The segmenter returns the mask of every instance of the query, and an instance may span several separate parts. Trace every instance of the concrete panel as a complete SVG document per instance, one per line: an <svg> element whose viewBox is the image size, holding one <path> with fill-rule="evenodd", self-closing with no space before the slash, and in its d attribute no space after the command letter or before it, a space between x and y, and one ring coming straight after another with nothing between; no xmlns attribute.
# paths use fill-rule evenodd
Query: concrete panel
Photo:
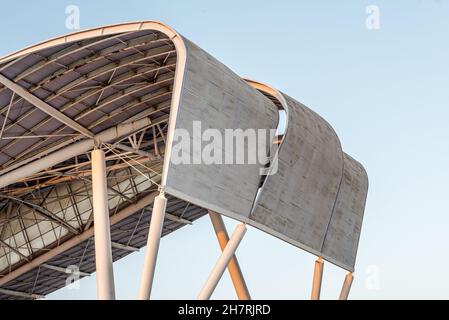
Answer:
<svg viewBox="0 0 449 320"><path fill-rule="evenodd" d="M342 176L343 160L343 155L338 138L328 123L315 113L303 105L286 95L283 95L287 103L288 128L279 151L279 166L278 173L268 177L250 218L266 228L271 229L280 235L286 240L314 253L320 252L335 201Z"/></svg>
<svg viewBox="0 0 449 320"><path fill-rule="evenodd" d="M266 97L250 86L237 75L210 55L188 40L184 39L187 55L185 71L180 102L177 110L176 123L172 130L186 129L191 137L190 159L197 155L192 147L195 142L201 141L201 136L193 132L193 121L201 121L202 131L209 128L218 129L224 138L224 129L276 129L278 122L278 114L276 106ZM165 171L165 188L167 192L175 196L206 208L240 220L245 220L250 214L261 177L259 173L260 166L256 164L174 164L172 160L175 155L172 147L170 163Z"/></svg>
<svg viewBox="0 0 449 320"><path fill-rule="evenodd" d="M279 154L279 169L277 174L268 176L256 202L248 223L272 235L319 256L349 271L353 271L355 263L368 188L368 177L362 165L342 151L338 137L328 123L314 112L293 99L271 87L251 80L246 80L254 87L279 102L287 110L287 130L281 143Z"/></svg>
<svg viewBox="0 0 449 320"><path fill-rule="evenodd" d="M346 269L353 271L357 252L368 188L368 178L365 170L362 165L346 154L344 154L344 169L342 181L335 206L325 239L322 250L323 255L340 262L344 265Z"/></svg>

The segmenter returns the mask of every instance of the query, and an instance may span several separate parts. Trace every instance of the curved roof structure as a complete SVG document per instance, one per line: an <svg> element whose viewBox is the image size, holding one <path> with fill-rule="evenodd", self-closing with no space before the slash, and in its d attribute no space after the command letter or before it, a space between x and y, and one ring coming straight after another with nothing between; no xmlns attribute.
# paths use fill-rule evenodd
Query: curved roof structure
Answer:
<svg viewBox="0 0 449 320"><path fill-rule="evenodd" d="M354 267L368 185L366 173L361 165L343 152L337 136L329 124L311 110L279 91L266 85L241 78L206 52L164 24L148 21L108 26L79 32L50 40L0 58L0 299L38 298L66 285L66 269L76 265L84 277L95 271L91 167L90 151L100 147L106 154L107 179L113 260L116 260L145 246L153 201L161 187L169 196L162 236L190 223L212 210L249 224L351 271ZM278 150L270 164L270 171L277 164L278 174L260 176L261 164L174 164L172 160L176 130L184 130L197 140L192 123L200 121L204 128L214 128L222 132L228 129L272 130L278 128L280 108L287 112L287 126ZM188 155L195 157L195 149Z"/></svg>
<svg viewBox="0 0 449 320"><path fill-rule="evenodd" d="M251 219L262 229L269 228L268 232L284 240L324 258L350 271L354 269L368 186L367 175L362 165L342 151L340 141L331 126L317 114L292 98L275 89L254 81L248 82L267 96L278 99L287 111L288 125L279 152L279 166L278 173L267 178L262 192L251 215Z"/></svg>

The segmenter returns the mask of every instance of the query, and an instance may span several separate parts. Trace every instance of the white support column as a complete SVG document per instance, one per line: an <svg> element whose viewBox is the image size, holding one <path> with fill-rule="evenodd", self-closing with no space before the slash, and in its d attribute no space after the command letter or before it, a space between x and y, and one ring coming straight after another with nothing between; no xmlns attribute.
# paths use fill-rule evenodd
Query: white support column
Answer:
<svg viewBox="0 0 449 320"><path fill-rule="evenodd" d="M150 299L156 263L160 240L162 232L166 211L167 200L165 197L164 192L163 189L154 201L148 237L144 264L143 268L138 297L141 300L146 300Z"/></svg>
<svg viewBox="0 0 449 320"><path fill-rule="evenodd" d="M237 257L233 255L228 265L228 270L236 292L237 296L239 300L251 300L251 297L238 262ZM226 246L229 241L229 237L221 215L218 213L209 210L209 215L217 237L220 246L222 251L224 250Z"/></svg>
<svg viewBox="0 0 449 320"><path fill-rule="evenodd" d="M341 291L340 295L339 300L347 300L349 295L350 290L352 285L353 279L354 277L352 272L351 272L346 275Z"/></svg>
<svg viewBox="0 0 449 320"><path fill-rule="evenodd" d="M311 300L320 300L320 296L322 279L323 272L324 262L320 256L316 261L315 264L313 280L313 283L311 296Z"/></svg>
<svg viewBox="0 0 449 320"><path fill-rule="evenodd" d="M115 300L115 294L113 268L109 214L107 188L105 155L103 150L96 149L92 151L92 183L94 223L95 254L96 268L97 294L97 298L101 300Z"/></svg>
<svg viewBox="0 0 449 320"><path fill-rule="evenodd" d="M246 232L246 224L240 223L235 229L231 237L217 262L197 298L199 300L208 300L211 296L223 274L225 270L235 253L242 239Z"/></svg>

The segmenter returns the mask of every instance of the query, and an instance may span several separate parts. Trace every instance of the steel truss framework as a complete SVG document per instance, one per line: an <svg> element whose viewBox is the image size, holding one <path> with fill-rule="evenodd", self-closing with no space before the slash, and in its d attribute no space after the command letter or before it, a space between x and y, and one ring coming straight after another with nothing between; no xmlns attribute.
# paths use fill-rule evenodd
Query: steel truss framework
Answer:
<svg viewBox="0 0 449 320"><path fill-rule="evenodd" d="M68 284L75 277L85 277L97 270L97 298L115 299L113 262L147 245L138 298L150 299L160 238L209 213L222 253L197 299L209 299L226 269L230 272L239 299L251 299L235 255L248 224L317 256L311 299L319 299L324 259L349 271L339 298L347 299L351 285L368 187L368 177L362 165L345 153L333 128L312 110L270 86L251 80L244 80L206 52L167 26L157 22L147 21L96 28L49 40L0 59L0 299L38 299ZM272 158L263 165L268 171L261 175L261 165L225 166L211 165L175 165L170 161L175 131L181 129L191 133L193 142L199 139L191 129L192 121L204 121L205 127L228 129L256 128L262 130L281 129L279 115L285 114L285 125L263 150ZM225 215L241 222L229 237L220 216Z"/></svg>
<svg viewBox="0 0 449 320"><path fill-rule="evenodd" d="M176 52L172 41L162 33L147 30L90 38L61 45L0 64L0 176L63 147L96 135L121 124L145 117L149 119L148 124L124 136L117 137L98 146L106 153L109 208L111 216L111 232L113 261L117 260L137 250L145 245L151 215L152 201L156 195L161 176L176 61ZM78 268L80 278L95 272L95 258L93 242L92 184L90 154L85 152L19 181L2 189L0 195L0 299L33 299L41 297L66 285L67 278L73 268ZM206 210L170 196L162 235L166 235L206 214Z"/></svg>

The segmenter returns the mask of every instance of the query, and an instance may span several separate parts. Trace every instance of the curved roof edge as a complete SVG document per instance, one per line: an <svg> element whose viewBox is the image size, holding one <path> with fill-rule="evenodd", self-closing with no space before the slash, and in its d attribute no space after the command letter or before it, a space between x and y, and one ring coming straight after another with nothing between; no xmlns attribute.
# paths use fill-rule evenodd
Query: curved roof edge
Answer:
<svg viewBox="0 0 449 320"><path fill-rule="evenodd" d="M167 136L167 145L169 146L165 155L165 160L170 159L171 153L171 148L173 137L173 132L176 122L178 107L180 103L185 70L187 59L187 48L183 37L177 31L165 24L157 21L139 21L137 22L132 22L108 25L79 31L65 35L60 36L29 46L0 58L0 65L4 65L0 69L0 71L9 65L7 63L14 63L30 54L63 44L96 37L136 31L148 30L152 30L160 32L166 35L174 43L177 53L177 58L173 94L171 103L173 110L170 112L169 125ZM161 185L165 185L168 161L164 161L163 180ZM9 180L0 184L5 185L10 184Z"/></svg>
<svg viewBox="0 0 449 320"><path fill-rule="evenodd" d="M362 164L351 157L344 152L338 135L328 121L312 110L301 104L300 105L311 112L328 126L334 136L341 154L342 160L341 166L342 173L335 197L334 204L330 213L329 219L327 223L326 231L321 243L320 248L314 248L299 241L296 241L275 230L273 230L262 223L258 222L251 222L252 225L268 233L318 256L322 257L328 261L353 273L357 253L360 231L362 224L364 209L364 205L366 201L368 178L366 171ZM356 222L359 231L354 234L350 241L351 243L347 247L342 249L347 251L344 255L350 255L346 259L342 259L340 250L343 244L338 245L332 244L333 252L326 252L323 249L327 236L328 230L333 223L342 223L334 215L337 206L345 206L346 204L336 203L343 198L348 197L348 189L345 193L340 189L343 182L343 174L345 170L345 157L349 157L360 169L362 177L360 183L363 185L366 179L366 188L362 188L357 196L350 191L351 196L360 198L360 205L356 213L360 214L360 217L352 217L348 220L359 220ZM296 101L277 89L264 83L250 79L244 78L246 82L258 90L277 99L282 106L288 111L293 111L292 106L289 107L289 99ZM344 212L354 214L347 207ZM287 125L284 139L289 130ZM351 171L351 175L354 175L355 180L356 174ZM268 178L261 187L264 188Z"/></svg>
<svg viewBox="0 0 449 320"><path fill-rule="evenodd" d="M77 31L64 35L55 37L24 48L16 51L0 58L0 64L8 62L14 59L20 58L25 55L41 50L54 46L79 40L95 37L120 33L131 31L148 30L154 30L159 31L167 35L171 39L181 35L176 30L161 22L148 20L146 21L141 21L107 25L106 26L98 27Z"/></svg>

